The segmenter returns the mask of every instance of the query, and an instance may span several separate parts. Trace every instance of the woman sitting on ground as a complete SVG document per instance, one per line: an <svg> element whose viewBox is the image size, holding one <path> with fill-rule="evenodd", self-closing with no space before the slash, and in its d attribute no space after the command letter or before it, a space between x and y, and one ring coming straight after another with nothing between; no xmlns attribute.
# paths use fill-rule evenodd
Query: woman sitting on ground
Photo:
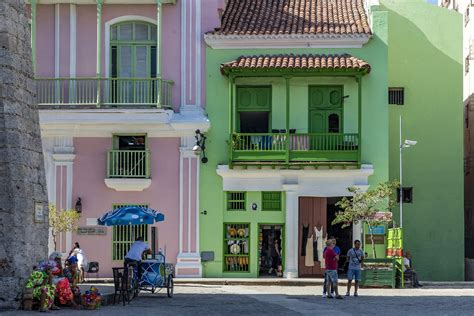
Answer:
<svg viewBox="0 0 474 316"><path fill-rule="evenodd" d="M33 300L39 301L39 312L46 312L49 310L60 310L54 303L55 295L55 287L52 282L53 277L53 273L55 270L60 271L56 266L55 262L43 261L45 262L40 263L39 267L33 271L28 280L26 286L27 289L32 289Z"/></svg>
<svg viewBox="0 0 474 316"><path fill-rule="evenodd" d="M67 261L67 266L64 270L64 276L68 279L70 286L72 292L74 296L74 300L78 303L80 303L81 293L79 288L77 284L80 280L80 273L78 269L78 261L76 257L72 255Z"/></svg>
<svg viewBox="0 0 474 316"><path fill-rule="evenodd" d="M54 260L57 264L60 272L54 277L53 282L56 287L56 297L60 305L64 305L68 306L72 305L75 308L79 309L82 307L74 301L74 295L71 289L70 281L64 276L64 272L62 268L61 253L55 252L50 255L50 259Z"/></svg>

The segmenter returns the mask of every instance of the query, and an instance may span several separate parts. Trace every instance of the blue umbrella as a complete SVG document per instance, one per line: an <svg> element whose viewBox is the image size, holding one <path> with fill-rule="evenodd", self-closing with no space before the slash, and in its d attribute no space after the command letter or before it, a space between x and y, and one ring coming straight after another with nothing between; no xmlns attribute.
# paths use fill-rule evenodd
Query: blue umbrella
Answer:
<svg viewBox="0 0 474 316"><path fill-rule="evenodd" d="M156 222L164 221L164 215L154 210L145 207L135 206L125 206L113 210L108 212L98 219L98 224L104 226L127 225L152 224Z"/></svg>

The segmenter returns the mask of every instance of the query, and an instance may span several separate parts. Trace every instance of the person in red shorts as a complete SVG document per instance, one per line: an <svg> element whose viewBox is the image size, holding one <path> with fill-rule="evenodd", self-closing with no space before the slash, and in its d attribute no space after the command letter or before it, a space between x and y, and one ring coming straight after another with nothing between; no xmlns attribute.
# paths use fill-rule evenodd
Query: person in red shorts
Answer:
<svg viewBox="0 0 474 316"><path fill-rule="evenodd" d="M334 244L333 240L328 240L326 244L327 247L324 254L326 269L327 286L329 288L333 287L336 295L335 296L336 299L344 299L340 294L339 296L338 287L338 275L337 271L339 256L334 250ZM334 298L329 291L327 298L331 299Z"/></svg>

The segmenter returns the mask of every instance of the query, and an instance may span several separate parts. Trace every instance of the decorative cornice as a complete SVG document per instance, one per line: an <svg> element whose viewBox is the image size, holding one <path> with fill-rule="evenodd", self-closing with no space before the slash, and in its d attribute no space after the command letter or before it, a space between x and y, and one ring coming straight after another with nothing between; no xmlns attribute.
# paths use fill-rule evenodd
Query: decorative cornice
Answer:
<svg viewBox="0 0 474 316"><path fill-rule="evenodd" d="M171 110L153 109L70 109L66 110L40 110L40 126L43 137L48 137L68 135L71 137L107 137L114 133L142 132L147 133L149 137L171 137L194 136L196 128L205 131L210 127L209 121L202 111L191 111L180 113L175 113Z"/></svg>
<svg viewBox="0 0 474 316"><path fill-rule="evenodd" d="M236 49L259 48L360 48L370 40L371 35L361 34L347 35L325 34L276 35L225 35L205 34L204 37L207 45L214 49Z"/></svg>
<svg viewBox="0 0 474 316"><path fill-rule="evenodd" d="M48 4L46 5L55 4L86 4L90 5L92 4L96 4L96 0L35 0L37 4ZM99 0L104 4L157 4L158 0ZM176 0L160 0L161 4L176 4ZM25 3L31 3L31 0L26 0Z"/></svg>

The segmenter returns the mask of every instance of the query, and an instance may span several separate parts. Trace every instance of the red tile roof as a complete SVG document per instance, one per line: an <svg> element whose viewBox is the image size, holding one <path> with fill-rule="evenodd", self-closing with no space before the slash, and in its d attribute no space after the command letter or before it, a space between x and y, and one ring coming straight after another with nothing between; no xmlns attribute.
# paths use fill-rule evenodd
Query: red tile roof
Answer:
<svg viewBox="0 0 474 316"><path fill-rule="evenodd" d="M311 71L331 70L335 71L342 70L350 70L361 73L369 73L371 69L370 65L366 62L362 60L347 54L337 55L304 55L283 54L279 55L268 55L242 56L234 60L220 65L222 74L228 74L229 72L249 70L270 70Z"/></svg>
<svg viewBox="0 0 474 316"><path fill-rule="evenodd" d="M323 34L346 35L370 35L371 31L363 4L363 0L229 0L221 20L221 28L210 33L217 35L288 35L292 34L307 35Z"/></svg>

